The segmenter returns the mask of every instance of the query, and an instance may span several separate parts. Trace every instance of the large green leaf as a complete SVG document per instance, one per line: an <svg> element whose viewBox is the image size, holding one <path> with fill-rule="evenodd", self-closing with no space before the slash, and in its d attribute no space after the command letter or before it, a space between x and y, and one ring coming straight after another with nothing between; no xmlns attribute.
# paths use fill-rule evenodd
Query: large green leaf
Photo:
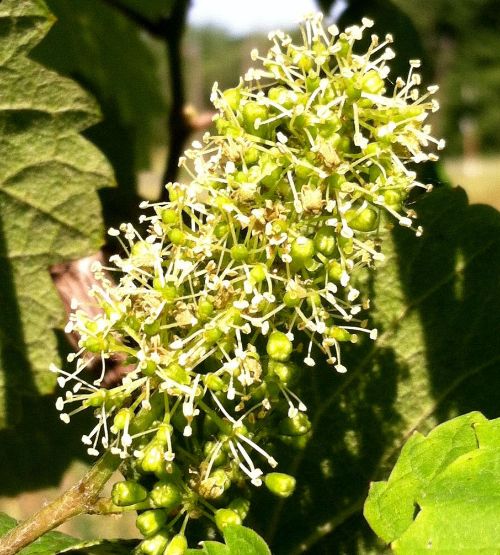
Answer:
<svg viewBox="0 0 500 555"><path fill-rule="evenodd" d="M326 365L304 370L303 395L313 422L314 434L306 449L296 455L287 447L277 456L282 471L297 474L297 489L293 496L277 504L263 489L252 506L260 506L251 523L271 544L272 553L379 553L385 549L376 539L362 517L362 507L371 481L385 478L403 444L417 429L425 433L439 423L459 414L479 409L489 418L497 416L500 386L498 335L498 317L500 310L500 214L489 206L469 206L462 189L443 188L426 195L414 205L425 233L421 238L399 227L388 233L383 248L386 258L368 281L372 303L368 318L379 328L380 339L344 349L347 374L339 375Z"/></svg>
<svg viewBox="0 0 500 555"><path fill-rule="evenodd" d="M48 70L29 59L26 54L45 36L54 20L41 0L4 0L0 6L0 307L0 425L13 424L17 397L24 394L47 393L53 389L55 377L47 371L50 360L58 361L56 336L53 330L64 324L64 311L50 278L48 267L55 263L84 256L98 249L102 240L102 226L96 189L114 184L111 169L101 153L78 133L98 121L99 111L92 99L74 83Z"/></svg>
<svg viewBox="0 0 500 555"><path fill-rule="evenodd" d="M79 540L58 532L49 532L41 537L31 544L18 552L21 555L53 555L79 542ZM16 520L3 513L0 513L0 537L6 534L8 531L16 526L17 522Z"/></svg>
<svg viewBox="0 0 500 555"><path fill-rule="evenodd" d="M406 443L388 481L373 483L363 512L372 527L398 554L407 555L431 551L439 553L477 553L496 554L500 545L500 418L490 422L477 412L453 419L437 427L426 438L416 432Z"/></svg>

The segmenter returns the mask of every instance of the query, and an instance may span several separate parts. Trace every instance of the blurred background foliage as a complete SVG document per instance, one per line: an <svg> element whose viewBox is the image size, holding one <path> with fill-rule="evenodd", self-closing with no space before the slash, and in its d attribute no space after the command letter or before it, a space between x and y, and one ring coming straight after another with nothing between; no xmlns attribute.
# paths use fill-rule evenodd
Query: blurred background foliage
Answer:
<svg viewBox="0 0 500 555"><path fill-rule="evenodd" d="M423 423L423 430L450 416L475 408L494 418L495 387L484 388L473 379L475 372L489 371L495 356L495 317L484 317L484 309L494 316L498 301L498 281L487 267L493 256L489 237L498 232L498 216L484 207L467 207L464 197L445 192L441 197L441 209L430 200L421 208L422 223L439 241L429 241L427 258L400 230L394 235L393 252L398 262L371 284L382 300L372 316L392 332L376 353L361 350L354 362L357 369L343 384L331 386L331 375L318 373L306 394L312 407L318 407L317 422L330 430L328 445L320 434L313 440L311 460L290 459L287 464L300 469L299 512L281 504L271 512L271 498L260 499L269 508L252 524L282 545L282 553L290 553L303 515L309 514L313 523L326 525L321 536L310 531L311 553L382 552L359 513L368 480L380 477L405 433L428 412L436 417ZM233 86L249 66L251 48L267 49L266 14L262 13L262 32L241 36L224 27L188 26L189 0L44 0L58 19L47 38L36 48L31 57L62 74L71 77L97 98L104 119L84 134L100 148L113 166L118 187L100 192L106 226L136 219L141 198L160 198L164 181L175 178L177 160L188 140L209 129L211 118L210 91L215 80L222 89ZM324 13L343 11L338 26L351 25L367 15L376 21L374 32L394 34L397 57L392 76L407 74L407 59L422 58L425 83L439 83L441 108L434 118L435 136L445 136L448 146L438 176L430 171L425 178L438 183L449 180L466 188L470 199L500 206L500 0L353 0L343 3L317 0ZM51 397L31 402L17 429L1 431L0 508L18 518L25 516L55 490L34 494L25 492L58 485L71 462L84 456L77 426L69 431L57 423ZM107 535L134 535L129 521L102 522ZM87 518L65 529L87 537L102 533ZM451 327L436 340L436 322L447 312ZM470 364L474 372L462 372L452 402L449 388L459 369ZM475 260L462 281L452 279L462 261ZM419 298L411 317L400 326L401 311L408 310L407 300ZM80 463L64 476L65 486L81 472ZM333 388L328 402L317 402L321 391ZM396 284L389 296L384 278ZM473 313L476 319L472 330L465 326ZM422 398L414 392L415 383L422 387ZM88 424L85 415L79 423L84 430ZM478 290L476 286L486 274L488 278ZM340 526L333 541L329 532ZM340 470L337 460L347 461ZM476 365L476 355L485 363ZM472 233L476 243L468 244ZM367 378L365 368L374 374ZM211 2L216 11L219 1ZM432 279L441 286L434 289ZM443 247L450 249L441 257Z"/></svg>

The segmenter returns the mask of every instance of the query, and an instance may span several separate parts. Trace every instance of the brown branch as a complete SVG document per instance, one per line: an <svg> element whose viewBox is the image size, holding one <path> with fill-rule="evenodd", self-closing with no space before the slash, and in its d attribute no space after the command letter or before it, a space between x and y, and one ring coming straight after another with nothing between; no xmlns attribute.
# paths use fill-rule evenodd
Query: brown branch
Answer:
<svg viewBox="0 0 500 555"><path fill-rule="evenodd" d="M44 507L10 531L0 539L0 555L13 555L45 534L76 515L93 512L101 491L121 462L118 456L112 455L107 451L79 482L56 499Z"/></svg>

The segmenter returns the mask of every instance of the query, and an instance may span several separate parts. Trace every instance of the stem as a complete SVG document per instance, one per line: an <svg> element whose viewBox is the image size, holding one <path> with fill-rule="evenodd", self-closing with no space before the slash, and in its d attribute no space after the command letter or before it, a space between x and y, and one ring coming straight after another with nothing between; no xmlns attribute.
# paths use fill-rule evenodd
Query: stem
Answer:
<svg viewBox="0 0 500 555"><path fill-rule="evenodd" d="M167 61L169 73L169 94L171 102L167 133L169 151L163 178L163 183L174 181L178 172L178 161L183 151L185 142L193 129L193 125L184 112L186 98L184 84L182 61L181 43L185 27L187 13L191 0L177 0L173 5L172 9L167 17L161 17L155 21L151 20L123 4L118 0L105 0L106 3L120 12L131 21L156 38L163 41L167 48ZM163 188L161 200L164 201L168 200L167 190Z"/></svg>
<svg viewBox="0 0 500 555"><path fill-rule="evenodd" d="M84 513L91 513L101 491L113 473L118 467L121 461L118 457L107 452L89 470L81 480L59 497L19 524L0 539L0 555L13 555L27 545L31 543L47 532L53 529L74 516Z"/></svg>

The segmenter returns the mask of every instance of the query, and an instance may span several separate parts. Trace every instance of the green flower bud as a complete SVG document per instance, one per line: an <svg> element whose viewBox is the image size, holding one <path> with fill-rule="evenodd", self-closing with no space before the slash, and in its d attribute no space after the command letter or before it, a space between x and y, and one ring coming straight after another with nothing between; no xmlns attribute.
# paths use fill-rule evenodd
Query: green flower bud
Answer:
<svg viewBox="0 0 500 555"><path fill-rule="evenodd" d="M139 531L144 537L148 537L155 534L162 528L165 523L167 519L167 515L165 511L160 509L161 510L148 510L144 512L139 515L136 520L136 526Z"/></svg>
<svg viewBox="0 0 500 555"><path fill-rule="evenodd" d="M166 208L161 211L161 218L163 223L167 225L171 225L176 224L179 220L179 215L177 211L173 209L170 208Z"/></svg>
<svg viewBox="0 0 500 555"><path fill-rule="evenodd" d="M260 283L266 279L267 273L267 269L265 265L260 263L260 264L255 265L250 272L250 276L254 283Z"/></svg>
<svg viewBox="0 0 500 555"><path fill-rule="evenodd" d="M295 488L296 482L295 478L287 474L274 472L275 473L270 473L265 476L264 481L267 488L274 494L280 497L286 498L293 494Z"/></svg>
<svg viewBox="0 0 500 555"><path fill-rule="evenodd" d="M138 548L139 552L145 555L163 555L165 549L169 540L169 536L167 531L160 531L159 533L144 540L139 544Z"/></svg>
<svg viewBox="0 0 500 555"><path fill-rule="evenodd" d="M155 507L160 507L169 511L179 506L182 501L182 496L180 491L174 484L163 481L159 481L154 486L150 493L150 498Z"/></svg>
<svg viewBox="0 0 500 555"><path fill-rule="evenodd" d="M297 368L293 364L289 363L285 363L274 360L270 360L268 364L268 369L270 373L276 375L279 379L284 385L289 385L293 380L297 372Z"/></svg>
<svg viewBox="0 0 500 555"><path fill-rule="evenodd" d="M99 389L91 394L86 400L85 403L86 406L95 407L100 407L105 403L108 398L109 394L109 390L103 389Z"/></svg>
<svg viewBox="0 0 500 555"><path fill-rule="evenodd" d="M342 342L349 341L351 340L352 334L348 332L348 331L340 327L336 326L333 326L327 330L327 332L328 336Z"/></svg>
<svg viewBox="0 0 500 555"><path fill-rule="evenodd" d="M286 418L282 420L279 424L279 430L280 434L290 436L299 436L305 434L311 430L311 423L308 418L307 415L300 411L297 415L292 418Z"/></svg>
<svg viewBox="0 0 500 555"><path fill-rule="evenodd" d="M173 537L169 544L164 552L164 555L183 555L187 552L188 544L186 538L183 534L178 534Z"/></svg>
<svg viewBox="0 0 500 555"><path fill-rule="evenodd" d="M109 349L109 342L105 337L97 335L99 336L91 336L85 339L82 343L82 345L87 351L95 353L104 352Z"/></svg>
<svg viewBox="0 0 500 555"><path fill-rule="evenodd" d="M171 230L170 230L168 234L168 237L172 244L176 245L177 246L182 246L186 244L187 240L186 234L180 229L179 228L175 228Z"/></svg>
<svg viewBox="0 0 500 555"><path fill-rule="evenodd" d="M159 441L153 440L146 448L144 451L144 455L141 461L141 467L144 472L155 472L160 471L165 461L164 458L164 446Z"/></svg>
<svg viewBox="0 0 500 555"><path fill-rule="evenodd" d="M118 431L124 429L127 423L133 418L134 414L132 410L125 408L123 408L118 411L113 420L113 427Z"/></svg>
<svg viewBox="0 0 500 555"><path fill-rule="evenodd" d="M299 306L302 301L304 297L294 290L290 290L292 291L287 291L283 297L283 302L287 307L292 308Z"/></svg>
<svg viewBox="0 0 500 555"><path fill-rule="evenodd" d="M140 365L140 369L143 375L147 376L151 376L155 375L157 369L157 365L151 360L143 361Z"/></svg>
<svg viewBox="0 0 500 555"><path fill-rule="evenodd" d="M228 235L230 229L228 224L224 222L220 222L215 226L214 230L214 234L216 238L221 239L227 235Z"/></svg>
<svg viewBox="0 0 500 555"><path fill-rule="evenodd" d="M111 498L114 504L122 507L136 504L146 500L148 493L146 489L141 485L134 481L125 480L114 484L112 489Z"/></svg>
<svg viewBox="0 0 500 555"><path fill-rule="evenodd" d="M218 328L209 328L204 331L204 337L206 342L210 345L215 343L221 339L223 335L223 332Z"/></svg>
<svg viewBox="0 0 500 555"><path fill-rule="evenodd" d="M235 261L240 262L246 260L249 254L248 249L244 244L237 244L232 247L231 246L230 252L231 256Z"/></svg>
<svg viewBox="0 0 500 555"><path fill-rule="evenodd" d="M206 299L200 299L197 309L197 313L199 320L206 321L210 319L214 312L214 307L213 303Z"/></svg>
<svg viewBox="0 0 500 555"><path fill-rule="evenodd" d="M225 508L216 511L215 516L215 520L217 527L222 532L226 526L233 525L241 525L242 521L239 515L233 510Z"/></svg>
<svg viewBox="0 0 500 555"><path fill-rule="evenodd" d="M214 391L223 391L226 385L220 377L212 373L208 373L210 374L205 375L203 379L205 384L209 390Z"/></svg>
<svg viewBox="0 0 500 555"><path fill-rule="evenodd" d="M241 93L239 89L235 88L231 88L223 91L223 96L226 101L231 109L235 112L239 107L241 99Z"/></svg>
<svg viewBox="0 0 500 555"><path fill-rule="evenodd" d="M363 77L361 81L363 90L371 94L379 94L383 91L384 87L384 81L376 71L370 69Z"/></svg>
<svg viewBox="0 0 500 555"><path fill-rule="evenodd" d="M262 126L256 126L257 120L263 121L267 120L269 116L266 106L254 101L248 101L243 107L242 111L244 127L247 132L260 136L263 136L263 132L266 129Z"/></svg>
<svg viewBox="0 0 500 555"><path fill-rule="evenodd" d="M340 281L343 271L342 265L336 260L331 260L328 264L327 268L328 276L328 277L331 281L340 282Z"/></svg>
<svg viewBox="0 0 500 555"><path fill-rule="evenodd" d="M356 230L366 232L372 231L376 229L378 224L378 213L374 209L370 208L366 208L359 213L355 210L348 210L346 213L346 218L348 222L350 227Z"/></svg>
<svg viewBox="0 0 500 555"><path fill-rule="evenodd" d="M277 331L273 331L268 340L266 348L267 352L271 359L278 361L286 361L290 356L292 352L293 348L292 342L288 338L284 333Z"/></svg>
<svg viewBox="0 0 500 555"><path fill-rule="evenodd" d="M188 373L185 368L184 368L177 363L172 363L166 368L165 372L168 377L174 381L182 385L189 385L191 381Z"/></svg>
<svg viewBox="0 0 500 555"><path fill-rule="evenodd" d="M317 232L314 238L314 244L317 250L326 256L332 255L335 249L335 240L336 232L334 228L329 226L322 226Z"/></svg>
<svg viewBox="0 0 500 555"><path fill-rule="evenodd" d="M228 508L237 513L242 521L245 519L248 514L250 507L250 500L240 497L239 497L232 500L228 506Z"/></svg>
<svg viewBox="0 0 500 555"><path fill-rule="evenodd" d="M302 264L314 256L315 252L314 242L310 239L303 236L299 236L292 242L291 248L290 255L294 263L298 264Z"/></svg>

